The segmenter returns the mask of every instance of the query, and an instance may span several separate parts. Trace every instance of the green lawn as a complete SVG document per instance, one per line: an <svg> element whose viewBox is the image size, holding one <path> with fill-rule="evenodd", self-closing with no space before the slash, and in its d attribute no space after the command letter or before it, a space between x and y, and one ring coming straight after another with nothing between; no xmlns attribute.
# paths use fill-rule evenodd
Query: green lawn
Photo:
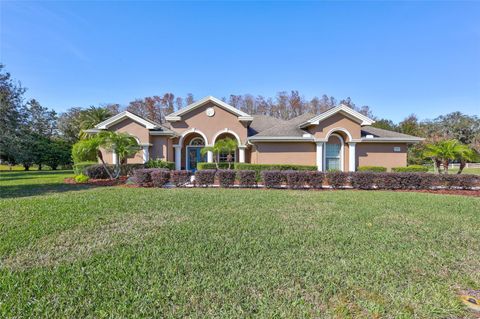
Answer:
<svg viewBox="0 0 480 319"><path fill-rule="evenodd" d="M67 188L59 182L71 172L39 172L40 176L30 173L0 173L0 228L0 317L110 317L163 317L222 318L226 317L341 318L474 318L459 301L457 295L460 291L480 288L480 198L400 192L365 191L309 191L210 189L144 189L119 187L86 189L74 185ZM49 186L48 192L42 191L42 178Z"/></svg>

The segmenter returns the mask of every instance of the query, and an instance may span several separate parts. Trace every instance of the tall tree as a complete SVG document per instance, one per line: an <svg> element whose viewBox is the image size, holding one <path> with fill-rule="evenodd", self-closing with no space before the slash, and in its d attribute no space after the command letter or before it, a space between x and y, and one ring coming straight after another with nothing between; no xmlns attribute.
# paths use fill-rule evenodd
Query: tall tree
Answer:
<svg viewBox="0 0 480 319"><path fill-rule="evenodd" d="M84 130L90 129L95 127L95 125L99 124L107 119L113 115L108 109L101 107L90 106L87 110L82 111L80 117L80 125L81 129L80 136L84 139L86 136Z"/></svg>
<svg viewBox="0 0 480 319"><path fill-rule="evenodd" d="M78 107L74 107L69 109L58 117L57 124L60 137L66 141L70 144L74 144L78 141L81 129L82 108Z"/></svg>
<svg viewBox="0 0 480 319"><path fill-rule="evenodd" d="M37 100L33 99L27 102L27 114L26 123L29 129L34 133L40 136L45 137L50 137L56 132L57 126L57 116L55 111L42 106Z"/></svg>
<svg viewBox="0 0 480 319"><path fill-rule="evenodd" d="M0 63L0 148L0 158L11 163L15 162L15 159L19 143L22 136L22 129L25 123L25 107L23 97L25 90L20 84L13 81L10 74L4 70L4 65Z"/></svg>
<svg viewBox="0 0 480 319"><path fill-rule="evenodd" d="M194 97L192 93L188 93L186 99L185 98L186 105L189 105L195 102L195 101Z"/></svg>

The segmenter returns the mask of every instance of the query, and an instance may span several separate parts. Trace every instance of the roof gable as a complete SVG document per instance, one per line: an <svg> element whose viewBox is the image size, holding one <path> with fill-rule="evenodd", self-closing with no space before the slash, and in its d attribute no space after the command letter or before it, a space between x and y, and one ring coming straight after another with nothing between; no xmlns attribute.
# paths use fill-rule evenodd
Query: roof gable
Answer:
<svg viewBox="0 0 480 319"><path fill-rule="evenodd" d="M312 125L317 125L324 120L338 113L341 113L346 116L357 122L361 125L372 125L375 121L362 114L347 106L343 104L338 106L324 112L319 115L312 118L307 121L300 124L300 128L306 127Z"/></svg>
<svg viewBox="0 0 480 319"><path fill-rule="evenodd" d="M181 120L182 115L186 114L210 102L232 113L238 117L239 121L252 121L253 117L250 115L212 96L208 96L183 108L167 116L166 116L165 120L173 122Z"/></svg>
<svg viewBox="0 0 480 319"><path fill-rule="evenodd" d="M155 129L160 127L160 125L152 121L145 119L130 112L126 111L119 113L116 115L111 117L95 126L95 129L99 129L102 130L107 129L111 126L120 122L127 118L128 118L144 126L148 129Z"/></svg>

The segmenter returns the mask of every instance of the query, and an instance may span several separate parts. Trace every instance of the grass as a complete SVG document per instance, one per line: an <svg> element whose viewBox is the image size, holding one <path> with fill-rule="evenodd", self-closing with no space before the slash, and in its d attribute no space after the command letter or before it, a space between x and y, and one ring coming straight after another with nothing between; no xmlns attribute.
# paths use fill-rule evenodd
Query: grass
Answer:
<svg viewBox="0 0 480 319"><path fill-rule="evenodd" d="M0 200L0 317L203 317L364 318L432 318L473 317L458 300L458 292L480 288L480 198L399 192L365 191L294 191L219 189L143 189L118 187L87 189L72 188L65 192L63 185L56 183L60 192L21 191L22 185L34 185L36 178L50 180L50 185L64 178L62 174L32 176L27 173L16 173L19 178L26 174L31 177L15 179L15 174L0 182L1 187L18 185L19 198L11 188L10 195Z"/></svg>

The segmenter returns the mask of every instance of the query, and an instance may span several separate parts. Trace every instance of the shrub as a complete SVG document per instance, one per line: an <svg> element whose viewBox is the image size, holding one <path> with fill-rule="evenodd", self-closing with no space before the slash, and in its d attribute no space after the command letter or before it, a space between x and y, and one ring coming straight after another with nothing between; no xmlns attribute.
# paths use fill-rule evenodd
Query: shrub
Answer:
<svg viewBox="0 0 480 319"><path fill-rule="evenodd" d="M150 168L146 169L145 168L141 169L137 169L133 171L133 175L136 183L141 186L145 186L152 182L152 175L151 177L152 172L158 171L159 169L154 168Z"/></svg>
<svg viewBox="0 0 480 319"><path fill-rule="evenodd" d="M81 174L74 176L74 179L77 184L78 183L87 183L89 180L88 176Z"/></svg>
<svg viewBox="0 0 480 319"><path fill-rule="evenodd" d="M166 161L159 159L150 159L143 165L147 168L163 168L171 170L175 169L175 164L174 162Z"/></svg>
<svg viewBox="0 0 480 319"><path fill-rule="evenodd" d="M373 189L376 184L377 180L380 176L381 174L376 173L371 171L363 171L359 172L351 173L351 177L350 181L353 188L362 189Z"/></svg>
<svg viewBox="0 0 480 319"><path fill-rule="evenodd" d="M402 167L396 167L392 168L392 172L399 172L397 173L404 172L428 172L428 167L421 165L408 165L410 166Z"/></svg>
<svg viewBox="0 0 480 319"><path fill-rule="evenodd" d="M261 171L272 170L277 170L281 171L286 170L295 170L295 171L299 170L310 171L317 170L316 166L303 165L283 164L262 164L240 163L235 163L233 167L237 170L252 170L256 171L256 178L258 182L262 177Z"/></svg>
<svg viewBox="0 0 480 319"><path fill-rule="evenodd" d="M239 170L237 172L240 186L245 187L252 187L256 185L256 171L252 170Z"/></svg>
<svg viewBox="0 0 480 319"><path fill-rule="evenodd" d="M387 170L387 168L386 167L378 166L359 166L357 170L357 171L362 172L386 172Z"/></svg>
<svg viewBox="0 0 480 319"><path fill-rule="evenodd" d="M110 178L105 168L102 164L94 164L96 165L91 165L85 168L84 170L84 174L86 175L91 179L106 179ZM113 176L113 168L111 165L107 165L107 168Z"/></svg>
<svg viewBox="0 0 480 319"><path fill-rule="evenodd" d="M265 170L261 172L263 181L266 188L277 188L281 186L285 179L285 175L279 170Z"/></svg>
<svg viewBox="0 0 480 319"><path fill-rule="evenodd" d="M218 170L217 172L217 176L221 187L230 187L234 185L235 180L236 176L236 172L233 170Z"/></svg>
<svg viewBox="0 0 480 319"><path fill-rule="evenodd" d="M189 183L190 179L190 172L185 170L174 170L170 172L170 174L171 182L177 186L178 187L185 186L185 184Z"/></svg>
<svg viewBox="0 0 480 319"><path fill-rule="evenodd" d="M124 164L120 166L121 173L120 171L120 175L123 176L129 176L133 175L135 170L145 168L144 164Z"/></svg>
<svg viewBox="0 0 480 319"><path fill-rule="evenodd" d="M331 187L335 189L344 186L346 186L349 180L349 173L344 172L340 171L330 171L326 174L328 182L328 183Z"/></svg>
<svg viewBox="0 0 480 319"><path fill-rule="evenodd" d="M323 185L323 182L325 178L325 173L318 171L308 171L307 174L309 175L308 180L309 186L314 189L321 189Z"/></svg>
<svg viewBox="0 0 480 319"><path fill-rule="evenodd" d="M98 164L96 163L98 162L78 162L80 163L75 163L73 166L73 170L75 175L79 175L84 174L84 171L87 167Z"/></svg>
<svg viewBox="0 0 480 319"><path fill-rule="evenodd" d="M289 170L283 172L288 187L292 189L304 188L309 182L309 176L310 178L309 172L305 171L299 171Z"/></svg>
<svg viewBox="0 0 480 319"><path fill-rule="evenodd" d="M379 189L388 189L392 190L399 189L430 189L434 185L436 181L436 177L432 174L412 173L382 173L377 176L376 184Z"/></svg>
<svg viewBox="0 0 480 319"><path fill-rule="evenodd" d="M156 170L151 172L150 177L151 175L151 180L154 187L162 187L168 183L170 179L170 171L167 169L158 169Z"/></svg>
<svg viewBox="0 0 480 319"><path fill-rule="evenodd" d="M435 176L439 176L439 181L441 185L446 187L449 188L458 188L469 189L473 187L478 186L480 183L480 177L477 175L460 174L458 174L453 175L437 175Z"/></svg>
<svg viewBox="0 0 480 319"><path fill-rule="evenodd" d="M195 173L195 183L201 186L207 186L212 185L214 184L216 171L214 170L197 170Z"/></svg>
<svg viewBox="0 0 480 319"><path fill-rule="evenodd" d="M203 162L199 162L198 164L197 162L197 169L199 170L212 169L216 170L217 168L216 164L214 163ZM228 163L223 162L219 162L221 163L218 163L219 167L219 169L227 169L228 167ZM232 169L234 166L235 165L231 165Z"/></svg>

